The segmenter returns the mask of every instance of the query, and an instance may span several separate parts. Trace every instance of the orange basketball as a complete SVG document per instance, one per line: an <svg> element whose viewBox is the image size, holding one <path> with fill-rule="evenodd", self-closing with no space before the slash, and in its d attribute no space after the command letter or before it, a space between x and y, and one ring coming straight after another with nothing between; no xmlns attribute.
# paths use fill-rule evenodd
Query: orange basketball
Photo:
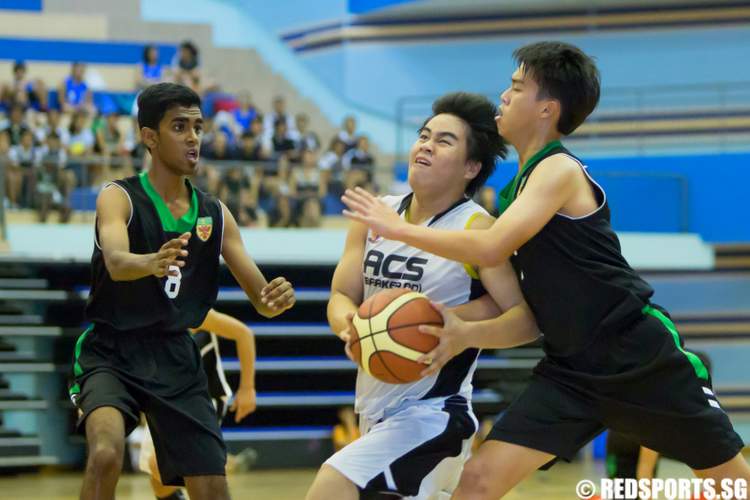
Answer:
<svg viewBox="0 0 750 500"><path fill-rule="evenodd" d="M421 378L420 374L426 365L415 361L423 354L429 352L437 346L438 338L418 331L418 326L423 324L443 326L442 315L432 307L428 298L421 293L405 289L388 289L373 295L362 304L353 320L356 331L352 333L351 349L355 359L366 372L382 381L395 384L412 382Z"/></svg>

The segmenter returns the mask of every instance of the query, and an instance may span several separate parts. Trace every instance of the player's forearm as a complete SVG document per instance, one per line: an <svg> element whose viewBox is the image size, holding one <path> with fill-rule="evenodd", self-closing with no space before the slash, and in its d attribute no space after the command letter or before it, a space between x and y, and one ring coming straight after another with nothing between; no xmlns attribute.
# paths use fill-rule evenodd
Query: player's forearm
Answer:
<svg viewBox="0 0 750 500"><path fill-rule="evenodd" d="M499 316L502 311L495 301L488 293L479 298L452 308L451 309L458 317L465 321L481 321Z"/></svg>
<svg viewBox="0 0 750 500"><path fill-rule="evenodd" d="M489 230L474 230L470 231L456 230L441 230L410 224L404 224L395 239L433 254L452 260L482 267L493 267L501 263L509 257L509 252L498 251L490 244Z"/></svg>
<svg viewBox="0 0 750 500"><path fill-rule="evenodd" d="M523 303L513 307L501 315L492 319L482 321L468 322L466 332L466 344L471 347L486 349L500 349L513 347L526 344L538 338L540 333L533 315L527 305Z"/></svg>
<svg viewBox="0 0 750 500"><path fill-rule="evenodd" d="M133 281L154 274L153 260L154 254L136 254L124 251L117 250L104 253L104 259L106 267L113 281Z"/></svg>
<svg viewBox="0 0 750 500"><path fill-rule="evenodd" d="M240 381L239 386L240 390L247 389L251 389L255 388L255 363L256 355L254 338L250 332L245 332L236 339L236 345L240 366Z"/></svg>
<svg viewBox="0 0 750 500"><path fill-rule="evenodd" d="M327 317L332 330L337 335L349 327L347 320L347 314L357 312L358 306L346 295L340 292L333 291L327 305Z"/></svg>

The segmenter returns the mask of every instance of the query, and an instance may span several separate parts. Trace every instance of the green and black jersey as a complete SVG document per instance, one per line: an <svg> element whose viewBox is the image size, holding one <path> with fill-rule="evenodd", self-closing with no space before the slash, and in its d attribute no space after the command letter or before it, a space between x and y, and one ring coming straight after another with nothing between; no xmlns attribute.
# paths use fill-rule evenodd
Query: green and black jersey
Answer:
<svg viewBox="0 0 750 500"><path fill-rule="evenodd" d="M558 140L547 145L527 162L516 177L503 191L500 202L501 209L507 207L523 189L530 175L541 161L553 155L562 154L569 156L582 166L596 197L598 208L588 215L575 218L558 213L534 236L513 254L511 260L526 300L533 311L544 338L544 349L549 355L568 356L586 348L600 331L620 326L641 316L653 293L652 289L629 265L622 255L619 241L610 224L610 212L604 191L590 176L579 160L563 147Z"/></svg>
<svg viewBox="0 0 750 500"><path fill-rule="evenodd" d="M131 253L144 254L157 252L163 244L185 232L191 232L185 267L176 268L178 275L159 278L151 276L132 281L113 282L105 265L97 231L92 259L92 283L86 311L87 320L97 324L106 325L118 331L142 329L168 331L179 331L199 326L214 303L218 292L219 261L223 235L223 211L219 201L192 186L189 181L185 181L191 196L190 208L184 216L175 220L165 203L157 193L145 173L112 183L124 191L130 200L131 212L127 227Z"/></svg>

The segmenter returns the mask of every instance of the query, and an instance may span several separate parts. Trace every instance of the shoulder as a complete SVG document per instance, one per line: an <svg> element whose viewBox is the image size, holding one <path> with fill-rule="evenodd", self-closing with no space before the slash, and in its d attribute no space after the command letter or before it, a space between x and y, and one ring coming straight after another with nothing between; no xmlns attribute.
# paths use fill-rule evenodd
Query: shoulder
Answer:
<svg viewBox="0 0 750 500"><path fill-rule="evenodd" d="M530 185L547 186L551 187L569 185L575 182L578 177L582 175L582 165L578 160L566 153L558 153L542 160L533 170L529 176L528 181Z"/></svg>

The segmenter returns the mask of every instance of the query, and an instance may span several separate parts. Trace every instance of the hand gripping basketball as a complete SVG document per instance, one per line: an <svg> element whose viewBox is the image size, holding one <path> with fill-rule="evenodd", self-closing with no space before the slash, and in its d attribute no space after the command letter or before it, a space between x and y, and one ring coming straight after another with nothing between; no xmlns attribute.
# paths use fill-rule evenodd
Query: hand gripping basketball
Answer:
<svg viewBox="0 0 750 500"><path fill-rule="evenodd" d="M406 289L391 289L377 293L362 304L352 321L353 325L349 332L351 338L349 344L353 359L369 374L384 382L396 384L413 382L421 378L424 365L418 361L422 356L435 348L438 344L438 340L435 336L419 332L419 325L442 326L444 320L425 295Z"/></svg>
<svg viewBox="0 0 750 500"><path fill-rule="evenodd" d="M443 325L439 326L421 325L418 330L422 333L431 335L438 339L438 344L434 349L420 358L418 362L430 365L422 371L421 376L428 376L438 372L448 361L468 348L465 331L466 323L444 305L442 304L432 303L432 306L441 314L443 321Z"/></svg>

